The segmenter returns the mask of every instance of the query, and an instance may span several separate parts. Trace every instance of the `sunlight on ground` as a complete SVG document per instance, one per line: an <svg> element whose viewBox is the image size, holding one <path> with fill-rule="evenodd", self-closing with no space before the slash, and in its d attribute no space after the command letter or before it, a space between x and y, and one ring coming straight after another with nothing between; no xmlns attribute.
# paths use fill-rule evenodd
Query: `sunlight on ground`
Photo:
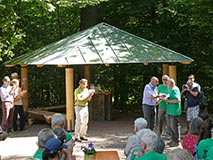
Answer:
<svg viewBox="0 0 213 160"><path fill-rule="evenodd" d="M8 158L12 160L13 159L19 159L15 157L28 157L33 155L38 147L37 146L36 141L37 143L37 137L19 137L17 138L8 138L5 140L0 142L0 150L1 160L8 159Z"/></svg>

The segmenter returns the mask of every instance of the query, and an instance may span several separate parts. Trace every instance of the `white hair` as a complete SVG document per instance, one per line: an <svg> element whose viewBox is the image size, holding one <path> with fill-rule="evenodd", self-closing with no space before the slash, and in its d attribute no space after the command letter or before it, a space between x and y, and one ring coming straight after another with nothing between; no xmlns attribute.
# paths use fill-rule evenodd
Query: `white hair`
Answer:
<svg viewBox="0 0 213 160"><path fill-rule="evenodd" d="M140 117L142 118L138 118L134 121L134 125L138 130L138 131L142 129L147 127L147 122L144 118Z"/></svg>
<svg viewBox="0 0 213 160"><path fill-rule="evenodd" d="M156 140L157 142L158 136L157 137L156 133L149 129L141 129L144 131L141 133L141 137L139 137L140 143L146 144L147 150L152 151L154 151L156 144Z"/></svg>

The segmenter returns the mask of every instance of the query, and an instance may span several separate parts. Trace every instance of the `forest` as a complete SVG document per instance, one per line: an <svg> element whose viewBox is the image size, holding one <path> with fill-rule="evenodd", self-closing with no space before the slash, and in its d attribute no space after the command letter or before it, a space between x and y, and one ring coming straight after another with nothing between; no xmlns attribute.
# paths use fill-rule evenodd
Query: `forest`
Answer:
<svg viewBox="0 0 213 160"><path fill-rule="evenodd" d="M209 109L213 109L213 85L212 87L213 75L212 55L213 47L213 0L192 0L194 1L181 0L85 0L0 0L0 7L0 72L1 78L5 75L9 75L13 72L18 72L20 75L20 65L8 68L4 66L4 62L11 59L37 49L46 45L64 38L98 23L105 22L130 33L138 36L187 56L195 60L190 64L186 65L180 64L175 64L177 67L177 85L181 90L181 86L186 83L189 74L194 74L197 82L200 84L207 97ZM143 64L133 64L111 65L107 67L104 65L91 65L91 83L99 85L101 90L109 90L112 94L114 107L120 110L129 111L136 111L141 108L141 100L143 88L153 75L161 80L162 72L162 64L154 63L146 66ZM65 73L64 68L48 65L40 68L33 66L28 66L29 98L29 107L38 107L65 104L66 100L65 91ZM83 76L83 66L74 65L74 73L75 87L77 87L79 79Z"/></svg>

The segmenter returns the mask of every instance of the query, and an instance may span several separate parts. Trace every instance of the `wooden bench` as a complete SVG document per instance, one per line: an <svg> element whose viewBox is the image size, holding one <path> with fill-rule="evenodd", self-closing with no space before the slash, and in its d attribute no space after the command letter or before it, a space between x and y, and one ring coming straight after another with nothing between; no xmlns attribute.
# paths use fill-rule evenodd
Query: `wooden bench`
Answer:
<svg viewBox="0 0 213 160"><path fill-rule="evenodd" d="M120 160L119 156L117 151L113 150L111 151L97 151L96 155L96 159L94 160Z"/></svg>
<svg viewBox="0 0 213 160"><path fill-rule="evenodd" d="M51 123L51 120L52 116L57 112L53 112L40 109L32 109L34 110L29 110L27 111L28 115L28 124L31 125L37 120L44 121L49 124Z"/></svg>
<svg viewBox="0 0 213 160"><path fill-rule="evenodd" d="M57 106L50 106L39 108L34 109L30 109L27 111L28 117L28 124L31 125L37 121L43 121L49 124L51 123L51 119L54 114L56 113L60 113L64 111L66 111L66 106L64 105L59 105Z"/></svg>

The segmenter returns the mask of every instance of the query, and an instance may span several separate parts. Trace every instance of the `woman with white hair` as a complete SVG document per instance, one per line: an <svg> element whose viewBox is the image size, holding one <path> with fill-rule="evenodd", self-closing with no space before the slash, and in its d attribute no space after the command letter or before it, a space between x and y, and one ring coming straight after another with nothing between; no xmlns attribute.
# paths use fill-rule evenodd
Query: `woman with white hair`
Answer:
<svg viewBox="0 0 213 160"><path fill-rule="evenodd" d="M149 129L142 129L137 133L139 144L140 145L139 149L135 150L134 151L132 155L130 160L154 160L152 159L159 160L166 160L166 155L156 152L156 145L158 145L158 138L159 138L156 134L156 133Z"/></svg>
<svg viewBox="0 0 213 160"><path fill-rule="evenodd" d="M137 136L137 132L138 132L143 129L147 127L147 122L144 118L140 117L141 118L137 118L134 122L134 134L129 137L125 148L124 153L126 156L126 160L130 160L132 153L136 148L139 148L139 145Z"/></svg>

